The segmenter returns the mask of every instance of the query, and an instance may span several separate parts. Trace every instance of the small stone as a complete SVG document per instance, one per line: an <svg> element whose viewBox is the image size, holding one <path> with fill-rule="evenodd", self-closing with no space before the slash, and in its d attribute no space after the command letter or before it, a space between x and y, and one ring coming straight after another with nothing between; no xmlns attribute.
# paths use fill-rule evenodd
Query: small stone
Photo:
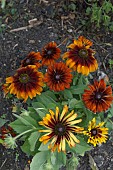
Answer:
<svg viewBox="0 0 113 170"><path fill-rule="evenodd" d="M35 40L29 40L30 45L31 44L34 44L35 42Z"/></svg>
<svg viewBox="0 0 113 170"><path fill-rule="evenodd" d="M69 34L70 33L74 31L72 29L68 29Z"/></svg>

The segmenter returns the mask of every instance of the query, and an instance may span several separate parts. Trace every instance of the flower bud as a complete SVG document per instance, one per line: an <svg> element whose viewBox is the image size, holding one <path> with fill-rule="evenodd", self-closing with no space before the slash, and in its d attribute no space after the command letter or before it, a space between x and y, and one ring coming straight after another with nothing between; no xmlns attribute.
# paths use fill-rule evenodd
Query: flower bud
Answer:
<svg viewBox="0 0 113 170"><path fill-rule="evenodd" d="M11 135L9 136L7 136L4 141L4 144L6 148L10 148L13 149L17 147L17 145L15 141L15 137L14 139Z"/></svg>

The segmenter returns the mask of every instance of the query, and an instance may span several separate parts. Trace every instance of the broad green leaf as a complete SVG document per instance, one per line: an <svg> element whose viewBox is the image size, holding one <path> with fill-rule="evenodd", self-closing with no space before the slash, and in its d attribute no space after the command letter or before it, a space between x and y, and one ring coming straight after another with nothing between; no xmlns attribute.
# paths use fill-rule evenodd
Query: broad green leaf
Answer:
<svg viewBox="0 0 113 170"><path fill-rule="evenodd" d="M55 165L56 166L58 167L56 169L60 168L61 166L66 165L66 154L63 152L56 152L54 153L56 158Z"/></svg>
<svg viewBox="0 0 113 170"><path fill-rule="evenodd" d="M57 104L57 102L51 97L45 93L42 93L41 95L37 97L37 101L38 101L44 105L45 105L46 108L48 104L49 103L53 103Z"/></svg>
<svg viewBox="0 0 113 170"><path fill-rule="evenodd" d="M28 126L37 127L37 123L36 120L29 116L24 116L26 115L21 116L20 114L20 116L15 114L12 114L17 118L24 124Z"/></svg>
<svg viewBox="0 0 113 170"><path fill-rule="evenodd" d="M33 107L28 107L29 112L29 116L36 120L37 122L41 120L41 118L39 114L37 112Z"/></svg>
<svg viewBox="0 0 113 170"><path fill-rule="evenodd" d="M18 133L22 133L23 132L31 129L31 126L27 126L21 122L21 121L17 119L18 120L14 120L16 121L10 123L10 126Z"/></svg>
<svg viewBox="0 0 113 170"><path fill-rule="evenodd" d="M84 138L76 135L77 139L81 140L80 141L80 143L78 144L76 144L76 146L69 149L74 152L75 152L75 153L80 155L83 156L84 156L84 155L86 151L90 151L92 148L92 147L88 145L86 141L85 142Z"/></svg>
<svg viewBox="0 0 113 170"><path fill-rule="evenodd" d="M33 102L32 105L35 110L39 108L41 108L46 109L45 105L40 102Z"/></svg>
<svg viewBox="0 0 113 170"><path fill-rule="evenodd" d="M35 150L35 146L38 139L39 139L40 134L37 130L36 132L31 133L30 137L28 139L30 146L30 150L33 151Z"/></svg>
<svg viewBox="0 0 113 170"><path fill-rule="evenodd" d="M55 111L57 104L53 103L48 103L47 109L49 109L47 110L51 109Z"/></svg>
<svg viewBox="0 0 113 170"><path fill-rule="evenodd" d="M70 91L71 89L72 94L81 94L85 91L83 90L88 86L84 85L79 85L75 86L71 86Z"/></svg>
<svg viewBox="0 0 113 170"><path fill-rule="evenodd" d="M113 130L113 122L109 119L106 123L106 127L107 127L109 131Z"/></svg>
<svg viewBox="0 0 113 170"><path fill-rule="evenodd" d="M45 163L48 157L48 153L49 155L48 151L43 151L45 152L40 152L38 153L34 156L30 165L30 170L40 170L41 166Z"/></svg>
<svg viewBox="0 0 113 170"><path fill-rule="evenodd" d="M69 103L69 108L83 108L83 104L81 100L78 100L74 98L70 100Z"/></svg>
<svg viewBox="0 0 113 170"><path fill-rule="evenodd" d="M32 105L33 107L37 112L40 116L42 119L46 114L47 112L48 114L48 110L42 103L38 102L33 102Z"/></svg>
<svg viewBox="0 0 113 170"><path fill-rule="evenodd" d="M99 170L93 158L90 154L88 154L89 158L89 164L92 170Z"/></svg>
<svg viewBox="0 0 113 170"><path fill-rule="evenodd" d="M39 151L47 151L48 150L48 146L50 143L49 142L46 144L41 143L40 148L39 146Z"/></svg>
<svg viewBox="0 0 113 170"><path fill-rule="evenodd" d="M63 94L65 99L72 99L73 97L72 92L70 90L66 89L61 93Z"/></svg>
<svg viewBox="0 0 113 170"><path fill-rule="evenodd" d="M2 127L8 120L0 118L0 127Z"/></svg>
<svg viewBox="0 0 113 170"><path fill-rule="evenodd" d="M53 91L46 91L45 93L46 95L51 97L54 101L57 101L57 97L55 95Z"/></svg>
<svg viewBox="0 0 113 170"><path fill-rule="evenodd" d="M34 156L38 151L39 145L40 147L40 142L37 142L35 146L35 150L33 151L30 150L30 145L28 139L26 139L24 143L21 147L22 151L28 155L30 155Z"/></svg>
<svg viewBox="0 0 113 170"><path fill-rule="evenodd" d="M54 166L55 165L56 159L55 153L53 152L51 152L51 162Z"/></svg>

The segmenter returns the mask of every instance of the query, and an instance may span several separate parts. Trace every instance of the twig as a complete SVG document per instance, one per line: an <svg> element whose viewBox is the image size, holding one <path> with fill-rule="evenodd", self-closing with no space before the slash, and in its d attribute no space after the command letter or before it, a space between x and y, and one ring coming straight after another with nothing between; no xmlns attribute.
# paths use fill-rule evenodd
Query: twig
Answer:
<svg viewBox="0 0 113 170"><path fill-rule="evenodd" d="M60 45L65 44L68 39L69 38L65 38L57 47L62 46Z"/></svg>
<svg viewBox="0 0 113 170"><path fill-rule="evenodd" d="M34 19L29 21L29 25L22 27L21 27L14 29L10 30L10 32L18 32L19 31L28 29L36 26L41 24L43 21L42 17L40 21L37 21L37 19ZM34 20L34 21L33 22L33 20Z"/></svg>
<svg viewBox="0 0 113 170"><path fill-rule="evenodd" d="M1 170L2 168L7 160L8 159L5 159L0 168Z"/></svg>

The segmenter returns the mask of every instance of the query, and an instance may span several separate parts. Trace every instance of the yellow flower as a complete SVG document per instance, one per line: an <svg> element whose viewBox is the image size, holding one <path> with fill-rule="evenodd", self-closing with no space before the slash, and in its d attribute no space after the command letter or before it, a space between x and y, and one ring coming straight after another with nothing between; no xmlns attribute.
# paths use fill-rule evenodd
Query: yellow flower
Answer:
<svg viewBox="0 0 113 170"><path fill-rule="evenodd" d="M94 118L93 117L92 121L89 122L88 130L83 132L83 134L89 136L88 141L88 143L90 143L94 145L95 146L104 142L105 144L108 137L107 134L108 136L108 128L104 127L101 127L106 123L102 122L100 122L97 126L96 123L96 119Z"/></svg>
<svg viewBox="0 0 113 170"><path fill-rule="evenodd" d="M48 147L50 149L54 152L57 148L59 153L61 151L66 152L66 141L70 147L74 147L76 144L74 143L78 143L80 142L76 137L74 133L81 133L83 129L82 127L76 126L74 125L82 121L82 119L76 120L75 119L77 118L77 114L73 112L75 111L73 110L69 113L68 114L68 109L67 105L65 105L61 113L60 112L58 107L56 107L56 111L55 113L51 110L49 110L49 114L45 114L47 115L43 118L43 120L38 123L46 128L47 129L39 130L39 132L44 132L45 134L38 140L45 144L50 141L52 141L51 142Z"/></svg>

